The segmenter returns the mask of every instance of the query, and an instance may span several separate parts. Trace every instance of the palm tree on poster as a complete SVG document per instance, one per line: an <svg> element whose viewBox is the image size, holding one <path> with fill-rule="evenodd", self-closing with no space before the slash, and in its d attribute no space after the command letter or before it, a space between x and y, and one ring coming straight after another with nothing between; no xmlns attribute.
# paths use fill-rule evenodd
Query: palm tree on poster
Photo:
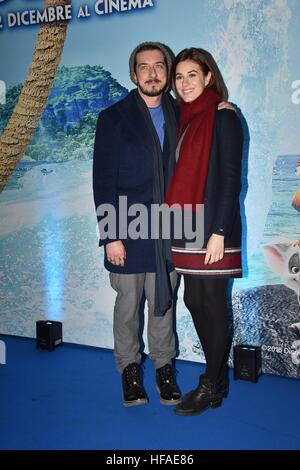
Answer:
<svg viewBox="0 0 300 470"><path fill-rule="evenodd" d="M40 118L47 103L62 53L66 37L68 22L60 22L58 23L50 23L41 25L38 35L32 61L17 104L9 121L0 138L0 192L4 189L5 185L21 158L27 146L31 140L39 124ZM71 0L44 0L44 8L60 6L71 4Z"/></svg>

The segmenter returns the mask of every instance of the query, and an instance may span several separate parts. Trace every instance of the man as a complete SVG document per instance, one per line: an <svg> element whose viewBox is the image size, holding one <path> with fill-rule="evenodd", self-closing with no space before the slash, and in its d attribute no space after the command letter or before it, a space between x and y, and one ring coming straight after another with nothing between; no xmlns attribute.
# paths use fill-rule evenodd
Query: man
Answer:
<svg viewBox="0 0 300 470"><path fill-rule="evenodd" d="M117 221L122 210L119 197L126 196L128 208L137 203L143 204L147 209L150 222L149 235L151 231L150 209L152 204L160 204L164 202L165 191L175 166L175 151L177 135L177 107L175 101L168 92L168 88L173 55L170 50L161 43L147 42L139 45L132 53L129 60L130 76L137 88L130 92L126 98L100 113L97 126L94 153L93 180L94 198L99 222L103 219L98 208L103 204L110 204L115 208ZM142 383L140 368L141 357L139 339L139 312L141 300L144 292L148 305L148 319L147 332L149 348L149 356L153 359L156 370L156 382L162 404L176 404L180 399L180 392L176 383L172 362L176 354L173 321L172 295L177 282L177 275L170 261L169 242L160 239L120 237L117 228L116 233L107 237L100 231L100 244L105 246L105 266L110 272L110 282L117 295L114 310L113 328L114 340L114 352L118 371L122 374L123 396L123 405L130 406L147 403L148 399Z"/></svg>

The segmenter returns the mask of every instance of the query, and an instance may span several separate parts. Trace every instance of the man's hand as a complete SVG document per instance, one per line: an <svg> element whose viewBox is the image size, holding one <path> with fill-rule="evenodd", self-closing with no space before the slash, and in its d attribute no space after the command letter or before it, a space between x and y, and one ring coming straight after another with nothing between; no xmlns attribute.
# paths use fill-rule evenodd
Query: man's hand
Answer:
<svg viewBox="0 0 300 470"><path fill-rule="evenodd" d="M106 246L106 250L107 260L114 265L119 266L124 266L125 261L126 257L126 253L124 245L122 241L116 241L114 242L108 243Z"/></svg>
<svg viewBox="0 0 300 470"><path fill-rule="evenodd" d="M213 233L209 239L208 243L207 244L207 252L206 254L204 263L207 264L211 264L220 260L223 259L224 253L224 236L216 234Z"/></svg>
<svg viewBox="0 0 300 470"><path fill-rule="evenodd" d="M227 109L232 110L236 112L236 109L232 104L225 101L221 101L223 102L220 102L218 106L218 110L225 109Z"/></svg>

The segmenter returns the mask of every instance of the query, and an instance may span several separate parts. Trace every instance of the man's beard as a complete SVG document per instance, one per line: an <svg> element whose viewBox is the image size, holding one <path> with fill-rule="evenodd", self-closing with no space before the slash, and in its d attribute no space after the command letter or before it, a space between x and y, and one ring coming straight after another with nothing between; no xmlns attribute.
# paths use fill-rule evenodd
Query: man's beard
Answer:
<svg viewBox="0 0 300 470"><path fill-rule="evenodd" d="M166 89L167 87L167 83L160 88L158 89L149 90L145 89L138 81L137 85L140 90L145 96L152 97L158 96L162 94ZM145 83L150 85L152 82L159 83L159 81L155 80L149 80L149 81Z"/></svg>

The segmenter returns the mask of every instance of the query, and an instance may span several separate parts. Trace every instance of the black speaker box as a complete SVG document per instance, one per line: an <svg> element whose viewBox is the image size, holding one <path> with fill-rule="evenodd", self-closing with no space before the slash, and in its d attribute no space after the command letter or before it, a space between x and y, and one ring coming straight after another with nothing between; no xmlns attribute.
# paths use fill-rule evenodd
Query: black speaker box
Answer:
<svg viewBox="0 0 300 470"><path fill-rule="evenodd" d="M36 345L37 349L41 348L42 349L47 349L52 352L56 346L62 345L62 323L57 321L45 320L47 321L36 321Z"/></svg>
<svg viewBox="0 0 300 470"><path fill-rule="evenodd" d="M234 346L234 379L249 380L247 381L257 382L259 377L262 373L261 366L261 347L252 345L242 344Z"/></svg>

